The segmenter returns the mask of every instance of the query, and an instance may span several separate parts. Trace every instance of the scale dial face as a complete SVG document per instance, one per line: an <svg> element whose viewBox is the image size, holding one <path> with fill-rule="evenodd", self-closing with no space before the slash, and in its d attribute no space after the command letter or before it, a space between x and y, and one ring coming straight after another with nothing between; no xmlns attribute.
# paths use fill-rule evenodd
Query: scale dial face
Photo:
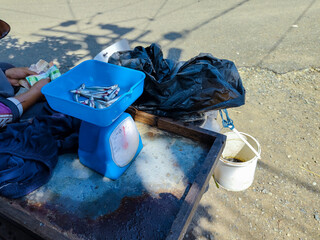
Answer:
<svg viewBox="0 0 320 240"><path fill-rule="evenodd" d="M139 145L140 138L139 137L139 133L133 120L131 117L128 117L122 121L114 130L111 134L109 140L111 148L112 158L116 165L120 167L123 167L130 163L134 157L138 149Z"/></svg>

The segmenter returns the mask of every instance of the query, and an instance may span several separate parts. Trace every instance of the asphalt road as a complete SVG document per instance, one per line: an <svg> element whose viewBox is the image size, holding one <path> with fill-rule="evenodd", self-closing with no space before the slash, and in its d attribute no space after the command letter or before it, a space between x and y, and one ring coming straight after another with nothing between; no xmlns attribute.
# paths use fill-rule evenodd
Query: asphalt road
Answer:
<svg viewBox="0 0 320 240"><path fill-rule="evenodd" d="M101 0L89 1L78 0L36 1L1 0L0 17L10 24L12 28L10 35L0 43L0 61L7 61L20 65L29 65L41 58L49 60L56 59L66 70L83 60L92 58L105 47L121 38L126 38L130 41L131 47L140 46L146 47L152 43L158 43L162 48L166 58L188 60L201 52L210 53L216 57L228 59L234 61L238 67L244 67L257 66L281 73L311 67L319 66L320 54L320 29L317 25L320 21L320 1L312 0L301 1L297 0L245 1L200 0L172 1L105 1Z"/></svg>

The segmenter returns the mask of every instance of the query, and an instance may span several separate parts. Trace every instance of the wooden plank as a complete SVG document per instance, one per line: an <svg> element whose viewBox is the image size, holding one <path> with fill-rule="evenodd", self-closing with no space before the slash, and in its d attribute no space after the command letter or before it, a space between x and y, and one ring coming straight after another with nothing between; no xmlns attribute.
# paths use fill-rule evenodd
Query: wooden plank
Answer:
<svg viewBox="0 0 320 240"><path fill-rule="evenodd" d="M0 212L3 217L7 219L14 225L19 226L21 231L25 231L27 235L31 235L35 239L49 239L56 240L54 239L68 240L69 238L53 229L46 226L41 222L28 213L19 208L15 206L6 198L0 197ZM28 225L28 228L23 227ZM36 234L31 233L37 233Z"/></svg>
<svg viewBox="0 0 320 240"><path fill-rule="evenodd" d="M134 120L139 122L147 124L151 126L157 126L157 124L159 117L143 112L139 111L136 109L132 107L130 107L125 111L130 114Z"/></svg>
<svg viewBox="0 0 320 240"><path fill-rule="evenodd" d="M18 225L17 224L6 217L4 216L0 213L0 239L5 239L3 240L12 239L35 240L44 240L31 232L25 229Z"/></svg>
<svg viewBox="0 0 320 240"><path fill-rule="evenodd" d="M199 172L186 197L175 220L174 221L171 228L170 233L166 239L167 240L173 240L182 239L185 234L190 223L192 219L204 192L212 176L215 164L212 164L212 159L218 160L223 150L225 143L225 138L224 136L216 139L216 140L211 148L209 153L206 158L202 168Z"/></svg>
<svg viewBox="0 0 320 240"><path fill-rule="evenodd" d="M158 117L148 113L142 112L130 107L126 111L137 121L159 128L159 129L174 133L191 139L200 142L208 144L212 144L217 136L222 134L218 134L211 131L205 130L187 123L182 123L168 118Z"/></svg>
<svg viewBox="0 0 320 240"><path fill-rule="evenodd" d="M207 146L211 146L211 147L198 172L188 191L171 227L169 235L167 237L168 240L178 239L182 239L192 218L205 189L212 175L214 167L214 163L220 156L225 143L225 136L217 133L181 123L166 118L162 118L143 112L138 111L134 109L130 108L126 111L130 113L135 120L166 131L203 143ZM0 212L7 218L21 226L26 226L30 231L39 235L39 238L48 239L74 239L75 236L67 235L56 228L48 222L48 225L44 225L44 223L38 220L32 215L32 211L26 210L21 205L14 204L6 199L0 197Z"/></svg>
<svg viewBox="0 0 320 240"><path fill-rule="evenodd" d="M224 135L196 127L188 124L184 124L167 118L158 118L150 114L144 112L140 112L134 109L131 109L134 119L138 121L142 121L147 124L149 124L163 130L169 131L188 138L198 141L213 144L200 170L187 195L171 228L170 233L166 239L171 240L182 239L191 221L203 194L213 174L215 163L219 158L224 148L226 139ZM214 158L214 164L211 163Z"/></svg>

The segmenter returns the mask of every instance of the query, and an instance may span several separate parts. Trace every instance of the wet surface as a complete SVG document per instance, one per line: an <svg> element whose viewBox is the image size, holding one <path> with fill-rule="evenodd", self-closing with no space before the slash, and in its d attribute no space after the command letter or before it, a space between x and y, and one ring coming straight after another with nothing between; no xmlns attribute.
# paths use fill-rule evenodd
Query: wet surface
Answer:
<svg viewBox="0 0 320 240"><path fill-rule="evenodd" d="M234 158L222 158L225 160L230 162L234 162L238 163L245 162L245 161L240 159Z"/></svg>
<svg viewBox="0 0 320 240"><path fill-rule="evenodd" d="M20 204L23 208L43 219L43 224L50 224L60 232L74 236L70 239L164 239L169 233L171 226L182 202L173 195L169 193L160 193L159 197L155 198L147 194L135 197L124 197L121 201L119 208L110 214L102 215L96 219L92 219L87 217L81 218L79 215L70 213L67 209L52 202L41 205L35 205L24 202Z"/></svg>
<svg viewBox="0 0 320 240"><path fill-rule="evenodd" d="M136 123L141 136L144 147L139 155L125 173L117 181L110 180L82 165L79 161L76 154L69 154L61 156L50 181L45 185L18 202L20 206L29 212L45 224L54 227L60 232L79 238L92 239L103 239L107 237L111 239L163 239L167 235L186 194L209 150L209 146L175 135L141 123Z"/></svg>

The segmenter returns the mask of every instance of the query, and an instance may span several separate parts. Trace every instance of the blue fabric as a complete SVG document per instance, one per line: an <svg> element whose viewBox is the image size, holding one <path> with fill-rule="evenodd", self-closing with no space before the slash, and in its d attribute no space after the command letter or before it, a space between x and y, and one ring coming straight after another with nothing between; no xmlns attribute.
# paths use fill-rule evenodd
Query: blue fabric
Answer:
<svg viewBox="0 0 320 240"><path fill-rule="evenodd" d="M15 105L16 104L6 98L4 98L0 96L0 103L4 104L5 105L9 108L10 108L13 118L12 122L13 121L14 122L18 120L19 120L20 116L20 113L18 107Z"/></svg>
<svg viewBox="0 0 320 240"><path fill-rule="evenodd" d="M20 116L19 111L16 105L12 102L6 99L6 98L11 97L13 97L15 93L19 90L19 87L12 87L10 83L5 75L5 72L6 70L14 67L13 65L6 63L0 62L0 102L10 108L13 115L13 121L17 121L18 120Z"/></svg>
<svg viewBox="0 0 320 240"><path fill-rule="evenodd" d="M58 113L53 113L36 117L31 121L9 124L4 132L0 133L0 195L9 198L19 198L33 191L43 185L50 179L53 170L57 163L59 154L72 151L76 152L78 145L78 132L80 125L80 120Z"/></svg>
<svg viewBox="0 0 320 240"><path fill-rule="evenodd" d="M15 104L9 100L5 99L11 96L12 98L17 91L18 93L18 91L20 87L11 86L11 85L6 77L4 73L7 69L14 68L14 66L8 63L6 63L0 62L0 102L10 108L13 115L13 122L15 122L19 120L19 118L23 120L33 118L34 116L38 116L41 115L46 112L44 108L45 103L44 102L40 102L35 104L25 111L21 117L20 116L19 110Z"/></svg>
<svg viewBox="0 0 320 240"><path fill-rule="evenodd" d="M38 103L26 111L21 118L23 121L7 125L6 129L1 129L0 136L0 195L9 198L19 198L37 189L48 181L57 162L59 154L71 151L77 151L78 145L78 132L80 125L80 120L55 112L49 107L47 103ZM8 69L15 66L5 63L0 63L0 101L9 106L15 116L18 111L17 106L5 98L14 96L15 91L9 82L4 73Z"/></svg>
<svg viewBox="0 0 320 240"><path fill-rule="evenodd" d="M15 93L13 86L11 86L10 82L9 82L4 73L7 69L14 67L13 65L6 63L4 63L0 62L0 96L1 96L5 98L14 96L14 91Z"/></svg>

